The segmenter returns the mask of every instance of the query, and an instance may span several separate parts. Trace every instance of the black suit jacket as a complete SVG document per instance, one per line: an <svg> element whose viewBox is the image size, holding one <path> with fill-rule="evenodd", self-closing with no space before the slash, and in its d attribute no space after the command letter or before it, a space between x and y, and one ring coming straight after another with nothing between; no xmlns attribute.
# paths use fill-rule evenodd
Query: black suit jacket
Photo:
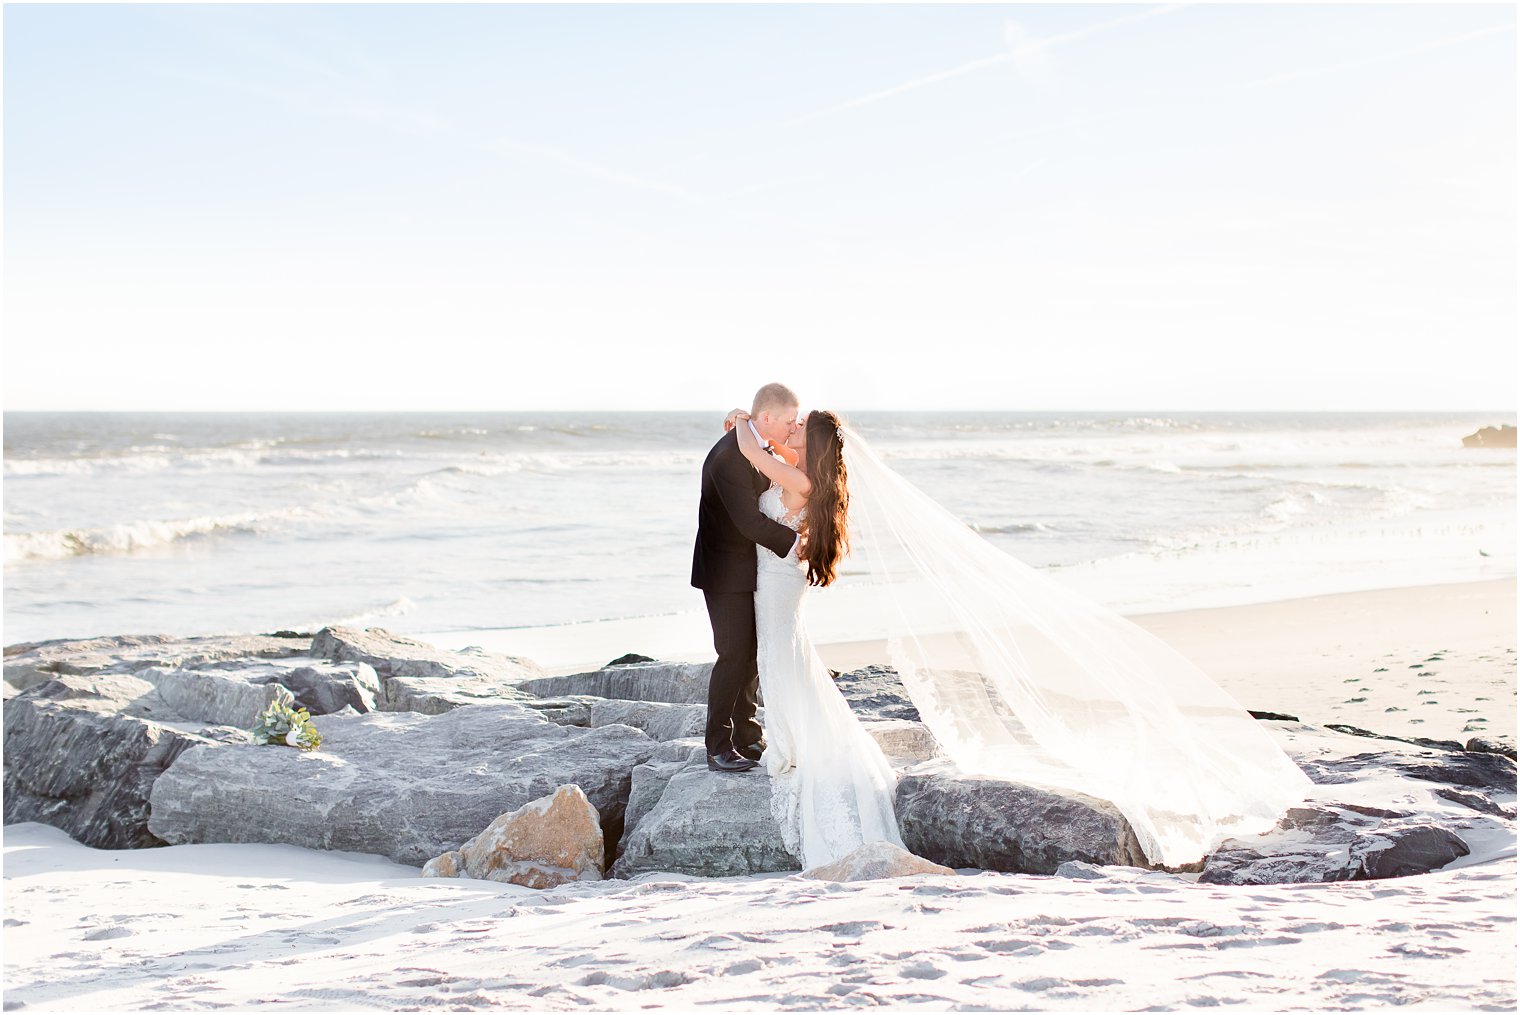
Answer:
<svg viewBox="0 0 1520 1015"><path fill-rule="evenodd" d="M769 487L769 480L756 470L739 450L736 431L729 431L715 444L704 461L701 473L701 487L691 583L694 587L713 592L753 592L756 586L757 544L784 558L798 535L794 530L764 515L758 507L759 495Z"/></svg>

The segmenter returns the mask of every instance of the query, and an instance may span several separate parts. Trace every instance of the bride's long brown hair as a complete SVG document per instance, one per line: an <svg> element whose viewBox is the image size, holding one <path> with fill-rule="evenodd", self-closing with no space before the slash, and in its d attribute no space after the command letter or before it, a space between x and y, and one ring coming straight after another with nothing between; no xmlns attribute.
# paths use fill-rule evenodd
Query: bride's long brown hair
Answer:
<svg viewBox="0 0 1520 1015"><path fill-rule="evenodd" d="M849 498L839 418L829 410L815 410L809 414L806 424L807 452L806 473L811 485L804 522L807 533L806 545L801 558L807 562L807 580L810 585L827 586L836 579L839 562L849 551L847 516Z"/></svg>

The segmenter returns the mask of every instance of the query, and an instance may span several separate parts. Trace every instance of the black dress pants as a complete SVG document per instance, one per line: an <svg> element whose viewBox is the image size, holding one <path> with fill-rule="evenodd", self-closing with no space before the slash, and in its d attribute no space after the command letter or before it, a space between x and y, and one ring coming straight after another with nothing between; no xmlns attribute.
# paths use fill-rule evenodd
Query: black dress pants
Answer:
<svg viewBox="0 0 1520 1015"><path fill-rule="evenodd" d="M707 722L705 735L707 754L718 754L731 748L746 747L759 741L764 730L755 719L758 695L757 643L753 592L728 593L703 590L717 653L709 684Z"/></svg>

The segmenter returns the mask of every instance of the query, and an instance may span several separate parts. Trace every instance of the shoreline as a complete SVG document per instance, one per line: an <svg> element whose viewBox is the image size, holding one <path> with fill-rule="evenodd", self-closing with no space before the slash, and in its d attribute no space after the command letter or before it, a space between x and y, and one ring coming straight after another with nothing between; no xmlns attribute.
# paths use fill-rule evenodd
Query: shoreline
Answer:
<svg viewBox="0 0 1520 1015"><path fill-rule="evenodd" d="M1313 721L1346 723L1382 733L1465 741L1472 736L1516 736L1516 583L1513 578L1340 592L1258 603L1124 615L1179 651L1248 709L1289 713ZM711 661L706 613L692 613L537 628L410 634L443 648L479 647L536 660L551 674L585 672L630 652L670 661ZM863 638L818 643L819 654L830 667L844 671L887 661L883 639Z"/></svg>

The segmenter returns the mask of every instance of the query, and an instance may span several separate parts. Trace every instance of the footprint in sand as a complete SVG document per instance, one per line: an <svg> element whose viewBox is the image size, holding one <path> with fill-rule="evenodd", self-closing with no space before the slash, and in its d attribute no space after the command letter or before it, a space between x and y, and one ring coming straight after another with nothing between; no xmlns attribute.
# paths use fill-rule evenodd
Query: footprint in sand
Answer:
<svg viewBox="0 0 1520 1015"><path fill-rule="evenodd" d="M1365 697L1355 697L1350 699L1346 699L1345 703L1361 703L1369 700Z"/></svg>
<svg viewBox="0 0 1520 1015"><path fill-rule="evenodd" d="M1361 678L1346 678L1342 681L1345 683L1354 683L1359 682Z"/></svg>
<svg viewBox="0 0 1520 1015"><path fill-rule="evenodd" d="M1427 689L1420 689L1416 694L1423 695L1428 695L1436 693L1435 691Z"/></svg>
<svg viewBox="0 0 1520 1015"><path fill-rule="evenodd" d="M84 940L108 940L130 936L134 933L128 928L118 926L111 926L92 931L84 935Z"/></svg>
<svg viewBox="0 0 1520 1015"><path fill-rule="evenodd" d="M1387 667L1376 667L1373 672L1387 672Z"/></svg>
<svg viewBox="0 0 1520 1015"><path fill-rule="evenodd" d="M1405 711L1406 709L1396 706L1390 706L1385 708L1385 712L1396 712Z"/></svg>

